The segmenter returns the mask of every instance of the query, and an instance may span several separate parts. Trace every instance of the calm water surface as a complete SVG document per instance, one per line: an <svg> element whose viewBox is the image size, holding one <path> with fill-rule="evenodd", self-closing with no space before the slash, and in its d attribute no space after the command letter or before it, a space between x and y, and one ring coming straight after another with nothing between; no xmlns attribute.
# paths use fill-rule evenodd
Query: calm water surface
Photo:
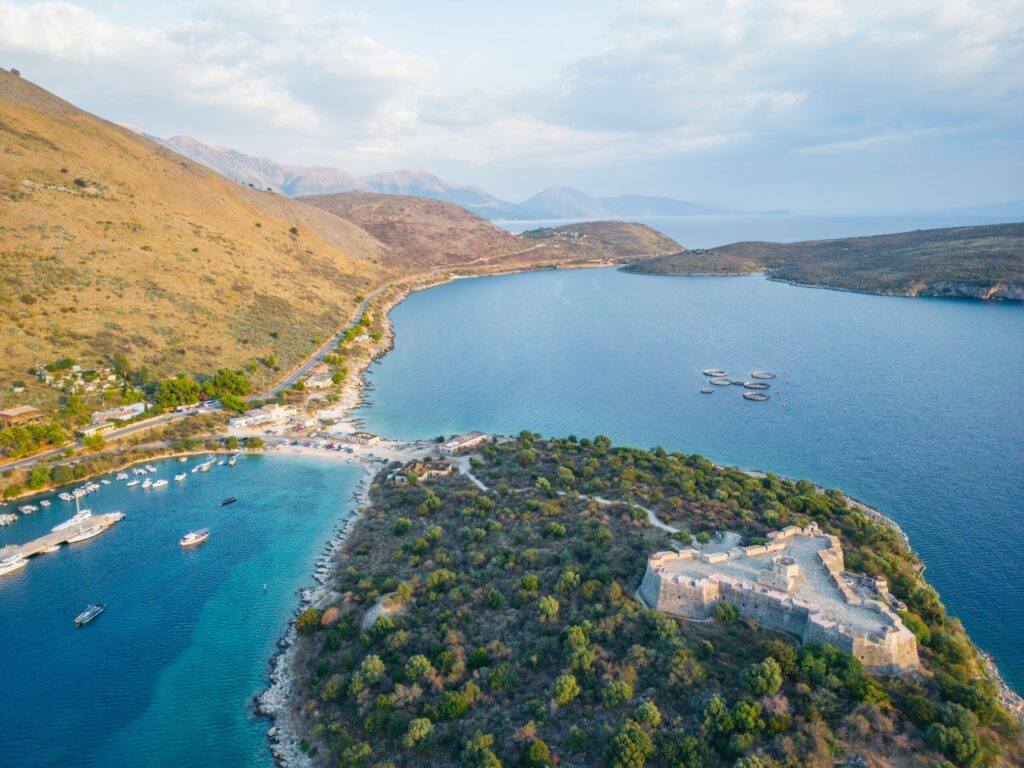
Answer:
<svg viewBox="0 0 1024 768"><path fill-rule="evenodd" d="M994 653L1005 676L1018 690L1024 690L1024 593L1021 564L1024 559L1024 305L937 299L890 298L794 287L755 277L720 278L637 276L606 269L553 271L459 281L412 296L393 311L397 345L370 374L372 404L360 413L370 430L402 439L477 429L508 434L527 428L549 435L608 435L618 442L702 453L719 462L770 470L840 488L891 515L904 527L928 568L927 577L980 646ZM734 386L702 396L702 368L721 367L739 377L761 368L778 372L768 403L746 402Z"/></svg>
<svg viewBox="0 0 1024 768"><path fill-rule="evenodd" d="M278 456L243 458L235 468L216 467L163 489L144 491L117 482L86 499L95 513L124 510L126 519L97 538L37 557L19 574L0 578L0 730L3 734L0 766L272 766L265 734L269 723L251 716L246 702L267 685L267 662L298 603L295 588L309 583L315 559L351 506L351 497L362 475L360 470L330 462ZM73 507L54 498L53 505L0 530L0 546L40 536L73 512ZM177 541L187 530L209 527L211 540L193 550L181 550ZM72 620L90 602L104 602L108 609L91 624L76 630ZM172 461L158 462L158 477L168 478L199 461L193 458L185 465ZM235 494L239 502L220 508L219 501Z"/></svg>

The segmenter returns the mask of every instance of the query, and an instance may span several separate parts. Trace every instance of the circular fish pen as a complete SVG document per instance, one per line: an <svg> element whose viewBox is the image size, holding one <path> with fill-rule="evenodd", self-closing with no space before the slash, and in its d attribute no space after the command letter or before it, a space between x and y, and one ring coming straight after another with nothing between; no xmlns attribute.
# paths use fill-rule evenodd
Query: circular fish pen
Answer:
<svg viewBox="0 0 1024 768"><path fill-rule="evenodd" d="M729 386L733 383L730 379L721 377L710 378L709 383L716 386Z"/></svg>
<svg viewBox="0 0 1024 768"><path fill-rule="evenodd" d="M701 373L708 377L719 378L727 376L727 372L723 370L717 369L706 369Z"/></svg>
<svg viewBox="0 0 1024 768"><path fill-rule="evenodd" d="M752 391L748 392L744 392L743 397L748 400L760 402L765 401L769 399L768 395L762 392L756 391Z"/></svg>
<svg viewBox="0 0 1024 768"><path fill-rule="evenodd" d="M775 374L771 372L761 371L757 371L750 374L753 379L769 380L775 378Z"/></svg>
<svg viewBox="0 0 1024 768"><path fill-rule="evenodd" d="M761 381L749 381L747 382L743 382L742 386L750 390L766 390L770 388L770 386L768 383Z"/></svg>

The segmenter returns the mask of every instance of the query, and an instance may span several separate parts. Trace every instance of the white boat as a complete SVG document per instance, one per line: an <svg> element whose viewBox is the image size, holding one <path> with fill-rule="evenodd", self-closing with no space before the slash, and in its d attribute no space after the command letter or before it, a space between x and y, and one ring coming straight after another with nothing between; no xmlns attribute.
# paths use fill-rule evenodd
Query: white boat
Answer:
<svg viewBox="0 0 1024 768"><path fill-rule="evenodd" d="M102 479L100 482L104 485L109 485L111 484L109 480L107 479Z"/></svg>
<svg viewBox="0 0 1024 768"><path fill-rule="evenodd" d="M206 463L201 465L200 464L200 468L201 472L208 472L211 466L211 463Z"/></svg>
<svg viewBox="0 0 1024 768"><path fill-rule="evenodd" d="M12 556L0 561L0 575L4 575L12 573L25 567L28 563L28 559L15 556Z"/></svg>
<svg viewBox="0 0 1024 768"><path fill-rule="evenodd" d="M18 507L19 511L26 515L30 514L38 510L37 506L30 504L26 504Z"/></svg>
<svg viewBox="0 0 1024 768"><path fill-rule="evenodd" d="M192 468L191 472L194 473L195 473L200 470L201 465L196 465L196 466Z"/></svg>
<svg viewBox="0 0 1024 768"><path fill-rule="evenodd" d="M187 533L187 534L180 539L179 543L181 547L185 548L195 546L205 541L209 538L209 529L200 529L200 530Z"/></svg>
<svg viewBox="0 0 1024 768"><path fill-rule="evenodd" d="M178 460L179 463L186 463L187 461L187 457L183 457L185 456L181 457Z"/></svg>
<svg viewBox="0 0 1024 768"><path fill-rule="evenodd" d="M62 500L66 502L70 502L74 500L74 496L67 492L62 492L57 496Z"/></svg>
<svg viewBox="0 0 1024 768"><path fill-rule="evenodd" d="M98 535L104 531L104 526L97 524L82 529L76 534L67 539L68 543L76 543L90 539Z"/></svg>
<svg viewBox="0 0 1024 768"><path fill-rule="evenodd" d="M184 473L176 474L174 477L175 481L180 482L184 481L187 477L187 473L182 472Z"/></svg>
<svg viewBox="0 0 1024 768"><path fill-rule="evenodd" d="M154 466L150 465L146 465L145 470L146 468L146 471L152 474L157 472L157 468Z"/></svg>
<svg viewBox="0 0 1024 768"><path fill-rule="evenodd" d="M233 455L228 461L228 465L231 466L235 466L237 462L238 457L237 455Z"/></svg>
<svg viewBox="0 0 1024 768"><path fill-rule="evenodd" d="M153 481L149 479L147 479L142 483L142 487L145 491L145 489L149 489L153 485Z"/></svg>
<svg viewBox="0 0 1024 768"><path fill-rule="evenodd" d="M42 507L47 508L51 506L51 502L48 500L41 500L38 504Z"/></svg>
<svg viewBox="0 0 1024 768"><path fill-rule="evenodd" d="M125 513L118 511L110 513L107 516L115 522L119 522L125 518Z"/></svg>
<svg viewBox="0 0 1024 768"><path fill-rule="evenodd" d="M92 511L88 509L83 510L79 510L76 515L52 528L51 531L55 532L75 526L80 526L89 520L92 516Z"/></svg>
<svg viewBox="0 0 1024 768"><path fill-rule="evenodd" d="M54 544L41 551L44 553L54 553L58 552L60 548L60 544Z"/></svg>
<svg viewBox="0 0 1024 768"><path fill-rule="evenodd" d="M124 472L121 472L117 474L116 479L119 481L123 481L128 479L128 474Z"/></svg>
<svg viewBox="0 0 1024 768"><path fill-rule="evenodd" d="M140 484L140 481L136 479L137 480L132 480L127 483L125 487L132 487L136 486Z"/></svg>
<svg viewBox="0 0 1024 768"><path fill-rule="evenodd" d="M168 485L168 481L165 479L159 479L153 483L151 487L155 489L156 488L160 488L164 487Z"/></svg>

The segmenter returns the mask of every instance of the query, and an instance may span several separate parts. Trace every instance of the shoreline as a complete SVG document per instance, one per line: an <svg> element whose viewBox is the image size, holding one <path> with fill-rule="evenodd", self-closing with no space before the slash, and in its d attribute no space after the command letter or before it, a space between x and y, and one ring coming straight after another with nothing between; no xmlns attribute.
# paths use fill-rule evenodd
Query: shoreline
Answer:
<svg viewBox="0 0 1024 768"><path fill-rule="evenodd" d="M283 768L307 768L315 763L298 747L303 738L296 710L291 706L295 697L294 674L297 635L294 616L278 644L282 648L270 660L270 686L256 698L255 713L272 721L267 735L271 742L271 752L277 764ZM539 266L467 274L447 273L423 281L392 285L398 290L392 295L388 290L380 294L384 304L377 309L383 325L382 337L375 349L350 370L334 408L339 412L339 424L353 425L352 411L364 405L367 385L364 378L367 369L394 348L394 326L390 313L412 294L462 279L562 268L563 267ZM300 590L301 598L294 615L310 604L305 595L321 600L329 591L325 585L341 565L335 556L361 517L358 509L344 524L342 532L327 544L331 551L316 561L314 575L320 586L309 590ZM992 656L972 641L982 661L982 665L998 687L1000 704L1024 724L1024 699L1004 681ZM914 553L909 537L897 522L877 509L844 493L844 499L874 521L893 528L910 552ZM369 488L375 473L371 467L366 467L367 473L356 494L357 500L365 505L368 501ZM765 476L767 471L733 467L752 476ZM575 268L597 267L599 265L579 265ZM606 264L606 268L622 264ZM925 567L922 561L921 574Z"/></svg>

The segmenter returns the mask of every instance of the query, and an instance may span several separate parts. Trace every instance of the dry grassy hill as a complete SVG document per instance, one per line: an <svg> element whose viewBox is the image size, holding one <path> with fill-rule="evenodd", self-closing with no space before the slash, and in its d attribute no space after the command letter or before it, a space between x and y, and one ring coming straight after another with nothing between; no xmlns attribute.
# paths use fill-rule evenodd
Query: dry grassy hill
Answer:
<svg viewBox="0 0 1024 768"><path fill-rule="evenodd" d="M314 339L334 331L353 310L354 298L385 278L388 248L357 226L304 203L244 187L117 126L82 111L22 79L0 71L0 310L3 317L4 354L0 356L0 383L23 377L31 364L67 355L86 363L120 352L135 366L148 366L154 373L207 372L224 365L236 366L273 352L282 368L313 350Z"/></svg>
<svg viewBox="0 0 1024 768"><path fill-rule="evenodd" d="M451 267L476 262L484 263L502 260L529 249L532 244L454 204L429 198L371 193L340 193L301 197L302 201L326 210L359 226L389 246L391 252L384 257L386 265L401 269L411 269L429 262L432 267Z"/></svg>
<svg viewBox="0 0 1024 768"><path fill-rule="evenodd" d="M677 242L647 225L620 221L591 221L525 231L522 236L536 243L544 243L551 254L567 259L602 259L625 260L679 252L682 248Z"/></svg>

